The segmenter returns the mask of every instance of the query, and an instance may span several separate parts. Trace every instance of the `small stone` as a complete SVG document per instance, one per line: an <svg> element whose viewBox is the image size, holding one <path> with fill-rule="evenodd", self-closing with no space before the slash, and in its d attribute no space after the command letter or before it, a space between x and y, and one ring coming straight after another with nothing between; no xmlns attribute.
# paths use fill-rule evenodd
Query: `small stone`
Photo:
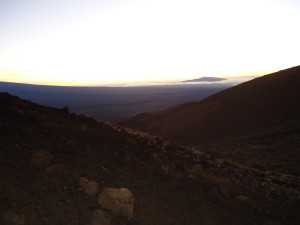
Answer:
<svg viewBox="0 0 300 225"><path fill-rule="evenodd" d="M127 156L123 158L126 160L125 161L129 163L133 162L132 161L131 157Z"/></svg>
<svg viewBox="0 0 300 225"><path fill-rule="evenodd" d="M48 173L46 174L53 175L57 175L65 173L65 169L63 164L56 164L49 166L46 171Z"/></svg>
<svg viewBox="0 0 300 225"><path fill-rule="evenodd" d="M92 216L91 225L110 225L111 223L111 219L109 215L98 209L98 210L95 211Z"/></svg>
<svg viewBox="0 0 300 225"><path fill-rule="evenodd" d="M90 180L88 178L84 177L80 177L79 180L80 186L82 187L87 184Z"/></svg>
<svg viewBox="0 0 300 225"><path fill-rule="evenodd" d="M223 196L227 198L231 197L231 195L227 190L227 189L220 187L218 189L219 191L222 195Z"/></svg>
<svg viewBox="0 0 300 225"><path fill-rule="evenodd" d="M126 188L122 188L118 189L114 188L105 188L102 192L99 197L99 203L103 208L111 210L113 215L117 216L122 217L128 221L133 218L133 203L134 199L132 193Z"/></svg>
<svg viewBox="0 0 300 225"><path fill-rule="evenodd" d="M132 138L127 138L126 141L128 145L136 146L138 143L136 139Z"/></svg>
<svg viewBox="0 0 300 225"><path fill-rule="evenodd" d="M219 168L220 167L224 164L224 161L225 163L224 159L219 158L215 160L215 162Z"/></svg>
<svg viewBox="0 0 300 225"><path fill-rule="evenodd" d="M203 173L201 176L201 178L207 182L225 190L231 195L232 195L236 192L236 188L230 179L225 177L218 176L211 173Z"/></svg>
<svg viewBox="0 0 300 225"><path fill-rule="evenodd" d="M88 179L84 177L80 177L79 182L80 182L80 186L81 186L85 194L86 194L91 197L95 196L99 189L99 186L97 182L95 181L91 181Z"/></svg>
<svg viewBox="0 0 300 225"><path fill-rule="evenodd" d="M8 212L6 212L3 214L1 220L2 218L1 225L3 222L3 225L24 225L24 223L25 219L23 215L21 215L14 213Z"/></svg>
<svg viewBox="0 0 300 225"><path fill-rule="evenodd" d="M190 175L189 176L194 179L197 179L201 177L203 173L203 170L201 165L199 164L195 164L188 170L190 171L188 171Z"/></svg>
<svg viewBox="0 0 300 225"><path fill-rule="evenodd" d="M270 220L266 221L262 224L265 225L281 225L281 222L277 221L273 221Z"/></svg>
<svg viewBox="0 0 300 225"><path fill-rule="evenodd" d="M213 187L207 194L208 194L209 198L216 200L221 200L222 198L222 197L217 187Z"/></svg>
<svg viewBox="0 0 300 225"><path fill-rule="evenodd" d="M235 196L235 200L240 202L244 204L253 208L256 208L257 206L255 202L247 197L248 196L241 195L237 195L239 196Z"/></svg>
<svg viewBox="0 0 300 225"><path fill-rule="evenodd" d="M31 164L36 167L39 168L44 168L48 166L51 162L53 159L53 157L48 151L44 150L38 150L34 152L33 153L31 157Z"/></svg>
<svg viewBox="0 0 300 225"><path fill-rule="evenodd" d="M230 194L224 189L216 186L214 187L208 192L208 196L212 199L217 200L222 200L226 198L230 198Z"/></svg>

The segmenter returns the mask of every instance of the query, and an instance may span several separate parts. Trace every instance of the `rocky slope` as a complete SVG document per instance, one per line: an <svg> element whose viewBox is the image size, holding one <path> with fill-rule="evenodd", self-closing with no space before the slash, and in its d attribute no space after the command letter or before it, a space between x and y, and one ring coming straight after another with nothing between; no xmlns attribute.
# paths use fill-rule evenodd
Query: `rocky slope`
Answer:
<svg viewBox="0 0 300 225"><path fill-rule="evenodd" d="M298 177L272 172L267 172L242 166L227 160L217 159L196 149L184 147L158 137L94 120L81 115L69 114L67 109L57 109L44 107L3 92L0 96L0 198L0 208L1 224L27 225L50 224L72 224L111 225L132 224L149 225L153 224L177 225L202 224L206 225L219 224L264 224L298 224L299 220L300 181Z"/></svg>

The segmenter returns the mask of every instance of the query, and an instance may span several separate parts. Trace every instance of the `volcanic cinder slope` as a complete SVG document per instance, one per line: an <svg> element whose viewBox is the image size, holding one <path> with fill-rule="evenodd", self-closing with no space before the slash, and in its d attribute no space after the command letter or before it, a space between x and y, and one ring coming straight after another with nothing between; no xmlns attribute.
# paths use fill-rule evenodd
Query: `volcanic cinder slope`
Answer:
<svg viewBox="0 0 300 225"><path fill-rule="evenodd" d="M120 123L125 126L168 138L182 144L194 145L205 144L222 140L272 131L299 128L300 118L300 66L299 66L273 73L241 84L225 90L211 96L199 102L194 102L178 105L166 110L139 114L131 119Z"/></svg>
<svg viewBox="0 0 300 225"><path fill-rule="evenodd" d="M80 225L84 224L97 225L126 225L130 224L151 225L163 224L168 225L190 225L194 224L213 225L225 224L242 225L272 224L295 225L299 222L300 181L298 177L266 172L240 166L228 161L217 160L206 154L184 147L163 139L73 114L69 114L67 109L57 109L44 107L5 93L0 93L0 225L51 225L55 224L68 225ZM122 217L117 221L101 217L104 213L109 214L113 212L102 208L98 201L100 191L106 188L128 188L134 197L133 220L124 221ZM81 184L87 180L92 180L88 190Z"/></svg>

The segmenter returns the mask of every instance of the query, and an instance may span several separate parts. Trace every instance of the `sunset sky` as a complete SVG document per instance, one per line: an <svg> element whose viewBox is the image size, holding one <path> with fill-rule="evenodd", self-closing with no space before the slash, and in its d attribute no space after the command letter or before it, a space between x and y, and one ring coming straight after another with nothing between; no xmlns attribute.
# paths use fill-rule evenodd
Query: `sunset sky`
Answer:
<svg viewBox="0 0 300 225"><path fill-rule="evenodd" d="M0 81L42 84L73 85L97 85L110 83L191 79L203 76L231 76L264 74L300 64L300 0L146 0L0 0Z"/></svg>

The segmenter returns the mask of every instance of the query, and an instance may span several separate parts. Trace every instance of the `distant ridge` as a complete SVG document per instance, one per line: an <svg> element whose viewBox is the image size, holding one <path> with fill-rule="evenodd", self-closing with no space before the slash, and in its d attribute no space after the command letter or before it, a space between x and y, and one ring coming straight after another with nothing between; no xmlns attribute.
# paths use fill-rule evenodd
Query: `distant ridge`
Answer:
<svg viewBox="0 0 300 225"><path fill-rule="evenodd" d="M227 80L226 78L210 77L203 77L199 78L190 80L181 81L184 82L215 82Z"/></svg>
<svg viewBox="0 0 300 225"><path fill-rule="evenodd" d="M299 66L266 75L225 90L209 97L199 102L194 102L178 105L163 111L159 111L140 114L128 121L122 122L123 125L156 135L160 135L171 139L182 144L196 145L209 142L267 131L284 127L291 127L300 122L300 66Z"/></svg>

